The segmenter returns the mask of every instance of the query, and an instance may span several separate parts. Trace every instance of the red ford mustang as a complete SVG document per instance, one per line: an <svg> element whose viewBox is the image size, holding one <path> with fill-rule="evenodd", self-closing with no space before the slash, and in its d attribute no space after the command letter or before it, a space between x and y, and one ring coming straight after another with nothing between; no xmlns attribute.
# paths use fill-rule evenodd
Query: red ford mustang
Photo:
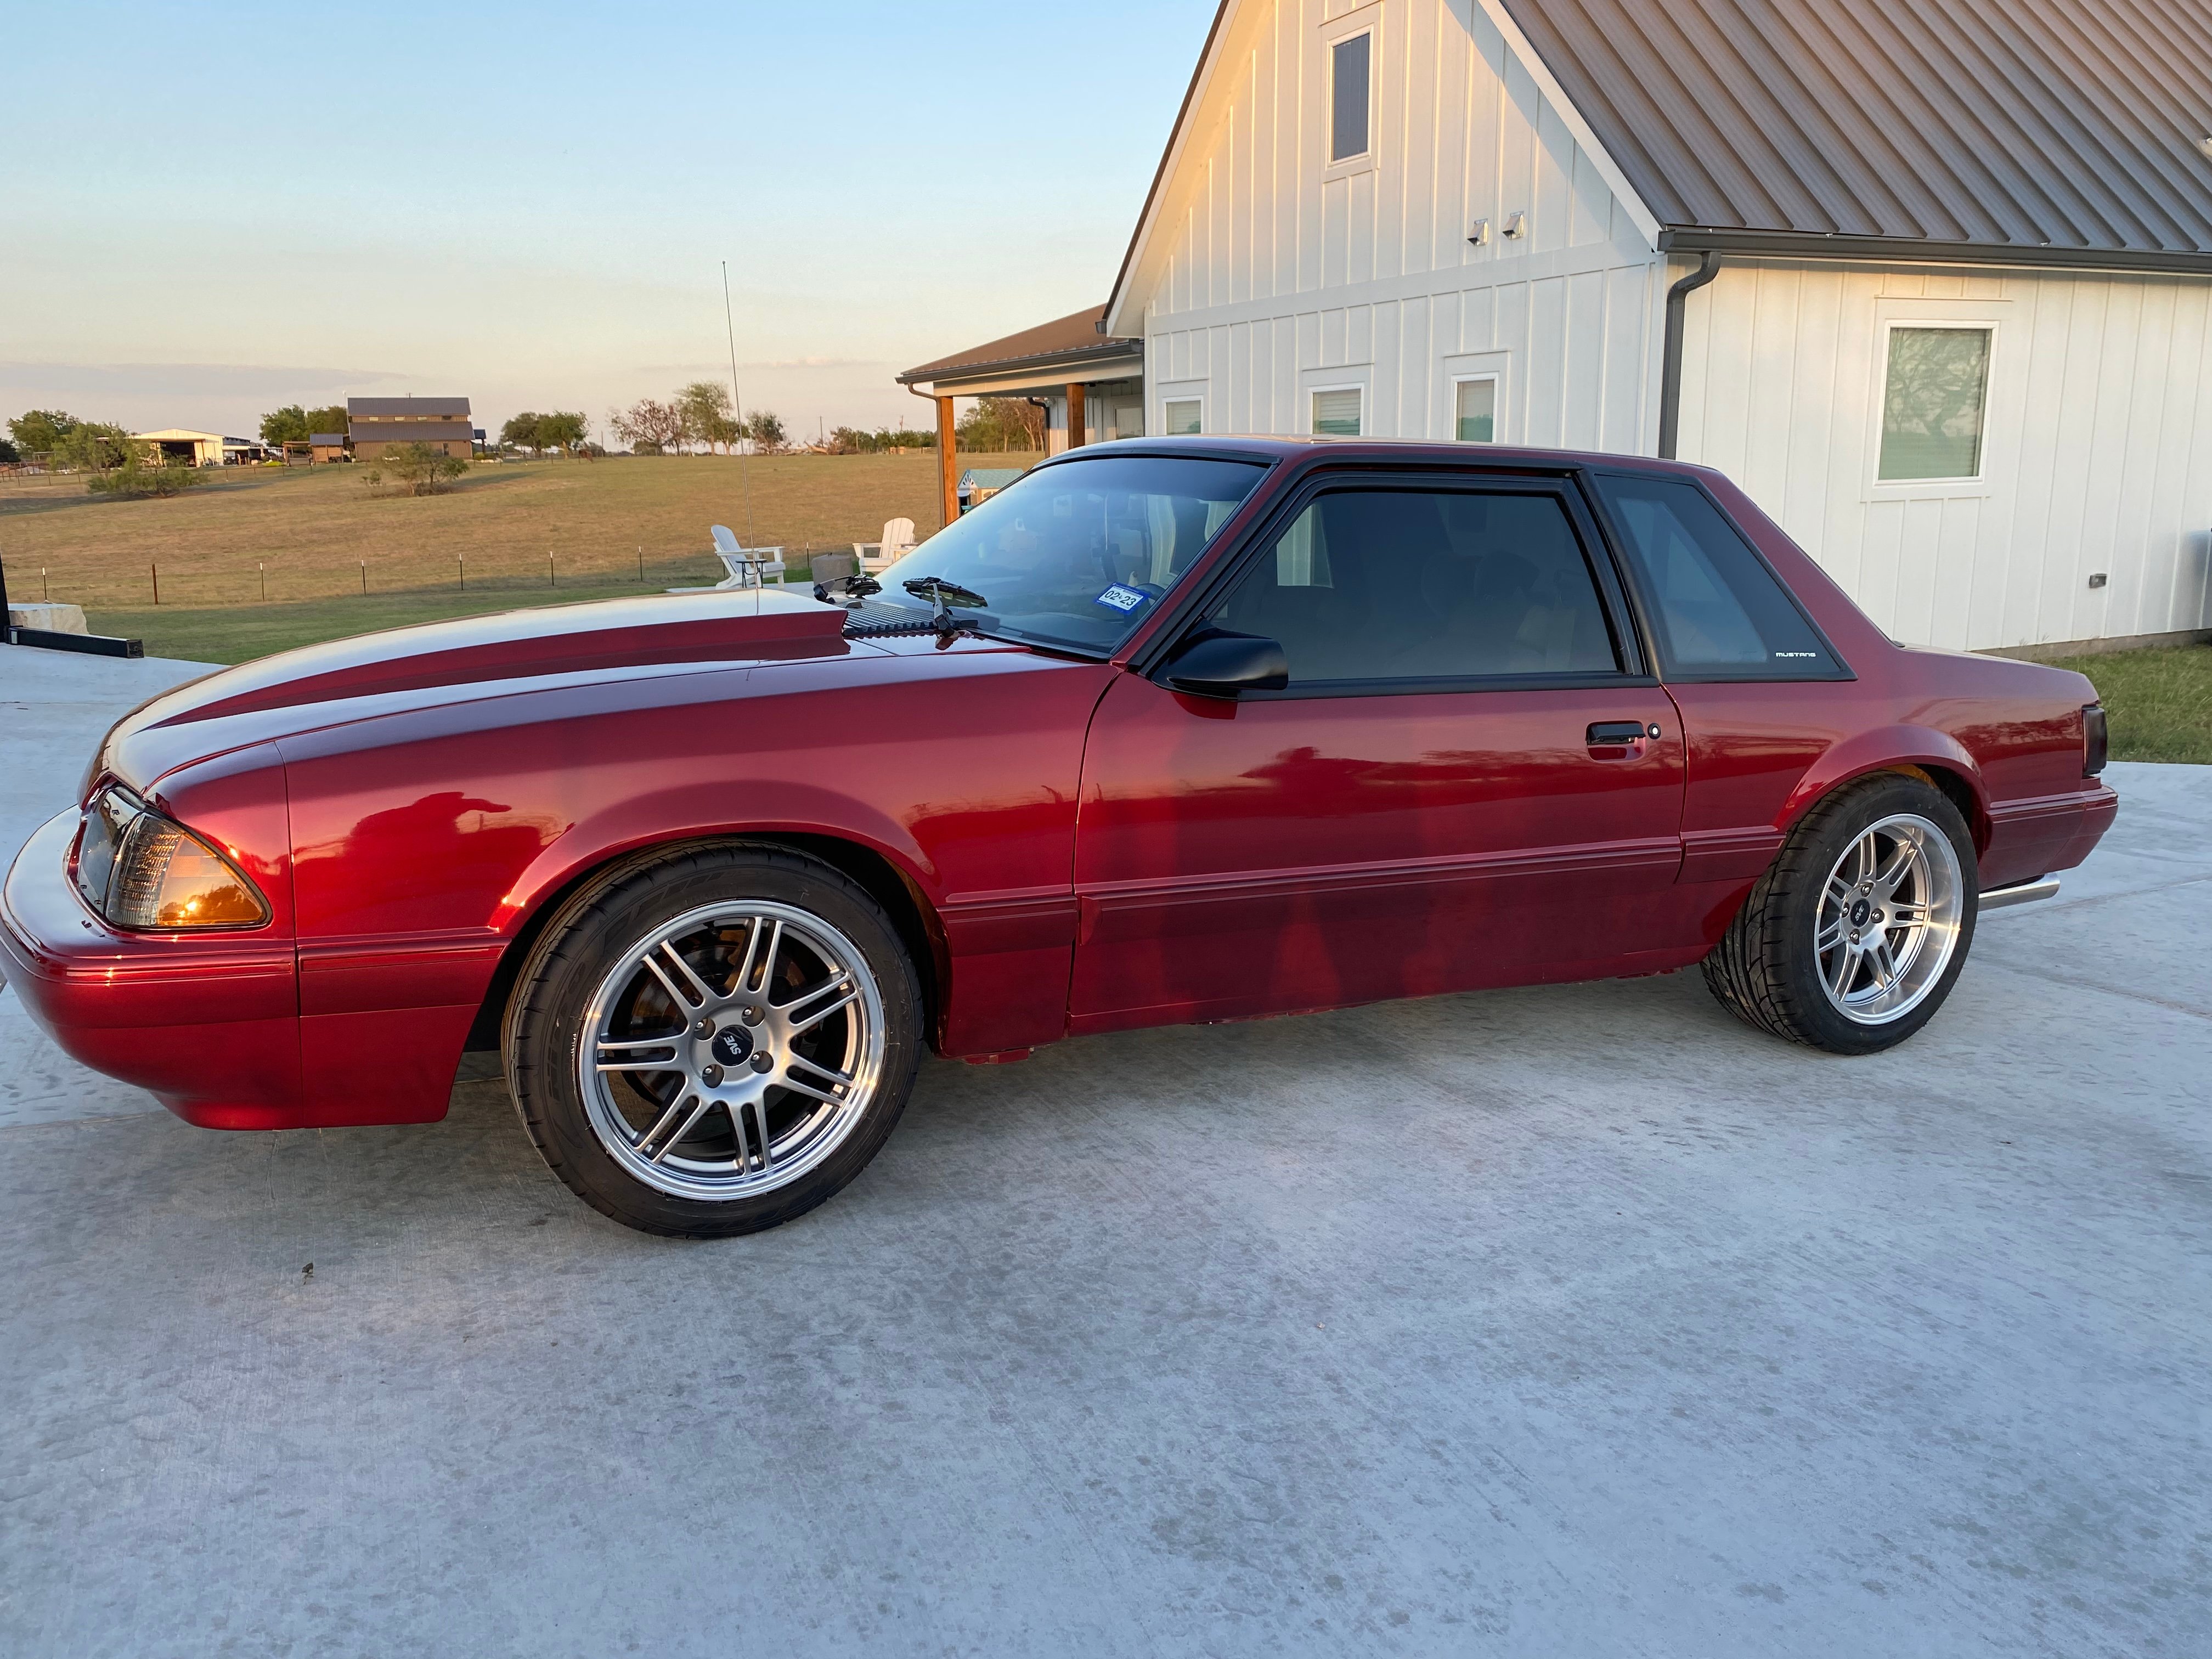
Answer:
<svg viewBox="0 0 2212 1659"><path fill-rule="evenodd" d="M1964 967L1979 908L2046 894L2112 822L2101 709L2078 673L1893 644L1741 494L1711 471L1614 457L1370 442L1193 439L1088 447L1039 467L887 571L823 599L768 591L611 602L411 629L280 655L167 693L115 726L87 772L81 805L37 832L7 877L0 925L6 977L67 1051L210 1127L421 1123L442 1116L463 1050L496 1048L526 1125L552 1169L585 1200L630 1225L676 1236L743 1233L799 1215L853 1179L891 1132L926 1045L945 1055L1005 1060L1067 1034L1255 1017L1480 988L1656 973L1697 963L1727 1007L1775 1035L1845 1054L1894 1045L1931 1018Z"/></svg>

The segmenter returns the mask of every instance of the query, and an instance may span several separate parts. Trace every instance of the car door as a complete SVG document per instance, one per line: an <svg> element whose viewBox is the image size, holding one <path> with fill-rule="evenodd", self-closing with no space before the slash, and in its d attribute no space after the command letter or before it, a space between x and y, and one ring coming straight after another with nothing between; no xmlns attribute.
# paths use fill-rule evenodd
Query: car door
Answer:
<svg viewBox="0 0 2212 1659"><path fill-rule="evenodd" d="M1215 629L1279 640L1290 663L1287 688L1223 699L1173 690L1164 666L1112 682L1091 720L1079 807L1075 878L1082 910L1071 1012L1076 1030L1260 1014L1458 989L1676 965L1689 927L1676 889L1684 763L1674 707L1641 661L1610 563L1571 483L1451 474L1325 478L1293 501L1183 627L1185 638Z"/></svg>

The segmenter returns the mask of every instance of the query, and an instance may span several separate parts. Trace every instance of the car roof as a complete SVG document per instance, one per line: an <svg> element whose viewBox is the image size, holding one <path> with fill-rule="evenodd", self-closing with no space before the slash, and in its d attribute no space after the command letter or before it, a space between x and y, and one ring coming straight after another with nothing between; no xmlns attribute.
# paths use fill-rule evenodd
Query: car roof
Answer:
<svg viewBox="0 0 2212 1659"><path fill-rule="evenodd" d="M1225 434L1130 438L1100 441L1063 452L1038 465L1052 465L1074 459L1119 454L1179 454L1274 462L1329 460L1358 464L1419 464L1558 471L1587 466L1691 475L1711 471L1691 464L1613 453L1419 440L1352 437Z"/></svg>

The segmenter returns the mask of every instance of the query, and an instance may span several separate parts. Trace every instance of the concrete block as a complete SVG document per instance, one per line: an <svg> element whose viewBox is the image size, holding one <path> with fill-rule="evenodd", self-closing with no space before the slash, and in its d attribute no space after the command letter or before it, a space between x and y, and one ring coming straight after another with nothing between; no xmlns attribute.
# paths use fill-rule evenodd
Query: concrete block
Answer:
<svg viewBox="0 0 2212 1659"><path fill-rule="evenodd" d="M9 605L7 612L7 622L9 626L84 635L90 633L82 607L70 604L29 603Z"/></svg>

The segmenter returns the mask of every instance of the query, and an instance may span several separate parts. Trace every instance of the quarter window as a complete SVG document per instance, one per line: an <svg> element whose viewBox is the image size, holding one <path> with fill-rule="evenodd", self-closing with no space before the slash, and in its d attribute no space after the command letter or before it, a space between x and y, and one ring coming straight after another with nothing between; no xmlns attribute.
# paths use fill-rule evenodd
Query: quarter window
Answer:
<svg viewBox="0 0 2212 1659"><path fill-rule="evenodd" d="M1361 434L1363 393L1358 388L1314 392L1312 398L1312 432L1318 435L1358 436Z"/></svg>
<svg viewBox="0 0 2212 1659"><path fill-rule="evenodd" d="M1890 328L1877 477L1879 481L1964 480L1980 477L1991 331L1985 327L1897 327Z"/></svg>
<svg viewBox="0 0 2212 1659"><path fill-rule="evenodd" d="M1763 559L1700 489L1682 480L1601 473L1595 482L1620 529L1654 613L1650 618L1665 672L1686 678L1766 680L1832 678L1841 671L1831 653Z"/></svg>
<svg viewBox="0 0 2212 1659"><path fill-rule="evenodd" d="M1459 380L1455 387L1455 435L1459 441L1488 443L1495 441L1495 422L1498 381L1493 377Z"/></svg>
<svg viewBox="0 0 2212 1659"><path fill-rule="evenodd" d="M1331 49L1331 144L1329 159L1332 163L1366 155L1370 148L1370 68L1372 33L1364 33L1335 43Z"/></svg>
<svg viewBox="0 0 2212 1659"><path fill-rule="evenodd" d="M1201 400L1194 398L1184 400L1169 400L1163 406L1164 427L1166 434L1176 435L1198 434L1201 429Z"/></svg>
<svg viewBox="0 0 2212 1659"><path fill-rule="evenodd" d="M1285 647L1293 689L1335 683L1407 682L1602 674L1619 671L1614 646L1584 550L1561 497L1544 491L1364 490L1330 491L1310 504L1208 618L1221 629L1275 639Z"/></svg>

